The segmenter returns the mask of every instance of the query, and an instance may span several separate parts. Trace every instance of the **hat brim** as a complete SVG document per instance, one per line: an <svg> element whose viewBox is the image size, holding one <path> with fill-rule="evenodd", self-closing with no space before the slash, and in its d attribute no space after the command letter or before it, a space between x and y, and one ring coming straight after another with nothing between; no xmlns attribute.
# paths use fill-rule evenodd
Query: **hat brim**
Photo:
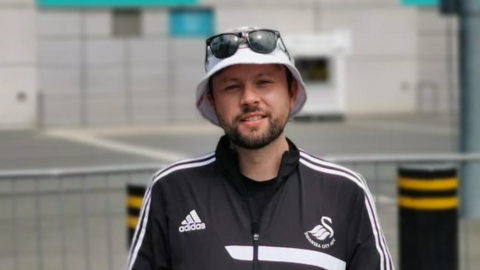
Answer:
<svg viewBox="0 0 480 270"><path fill-rule="evenodd" d="M290 119L300 112L306 101L306 97L305 85L299 72L284 53L280 53L276 51L270 54L263 54L257 53L247 48L243 49L239 49L233 56L223 59L215 59L216 63L213 63L213 67L201 81L197 87L196 98L196 104L197 108L204 118L205 118L215 125L219 126L219 122L214 108L206 96L209 87L208 85L210 77L219 71L230 66L241 64L280 64L286 66L290 71L298 83L298 90L295 104L289 115Z"/></svg>

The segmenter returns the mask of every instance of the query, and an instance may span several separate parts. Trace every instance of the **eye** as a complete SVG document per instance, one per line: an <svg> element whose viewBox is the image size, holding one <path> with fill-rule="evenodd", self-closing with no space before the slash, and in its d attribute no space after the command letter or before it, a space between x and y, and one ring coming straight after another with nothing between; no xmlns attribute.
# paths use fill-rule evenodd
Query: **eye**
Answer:
<svg viewBox="0 0 480 270"><path fill-rule="evenodd" d="M268 85L272 83L272 81L263 79L261 81L260 79L257 83L257 84L263 86L261 85L265 86Z"/></svg>
<svg viewBox="0 0 480 270"><path fill-rule="evenodd" d="M233 84L231 85L227 85L224 89L224 91L229 91L238 89L238 88L241 86L237 84Z"/></svg>

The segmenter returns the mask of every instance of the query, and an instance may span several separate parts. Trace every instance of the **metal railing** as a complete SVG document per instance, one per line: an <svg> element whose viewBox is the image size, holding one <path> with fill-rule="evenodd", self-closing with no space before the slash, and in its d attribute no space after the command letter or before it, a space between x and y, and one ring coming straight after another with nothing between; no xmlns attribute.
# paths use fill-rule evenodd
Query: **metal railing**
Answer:
<svg viewBox="0 0 480 270"><path fill-rule="evenodd" d="M1 269L9 270L28 269L57 269L68 270L101 269L123 269L126 260L127 248L125 188L128 182L143 181L147 183L151 176L161 165L150 165L47 170L10 171L0 172L0 208L0 253Z"/></svg>
<svg viewBox="0 0 480 270"><path fill-rule="evenodd" d="M428 164L454 166L459 171L464 164L471 163L480 165L480 153L466 154L457 154L446 153L442 154L415 154L393 155L358 155L338 156L327 158L329 160L347 167L362 174L367 181L370 189L376 200L378 212L387 241L390 250L398 269L399 254L398 253L398 242L397 189L398 168L403 165L415 165ZM480 245L475 243L480 243L480 220L464 217L459 217L459 269L464 270L471 270L476 269L475 265L480 265ZM461 198L462 183L460 178L459 195Z"/></svg>
<svg viewBox="0 0 480 270"><path fill-rule="evenodd" d="M0 172L0 268L7 270L41 270L46 269L53 270L122 269L126 261L127 253L126 198L126 184L134 182L148 182L152 174L162 166L157 164L68 169L6 171ZM361 173L366 179L377 202L377 208L384 232L392 255L397 263L397 220L396 189L397 169L401 164L438 163L446 163L458 166L467 162L480 162L480 154L463 155L449 154L435 154L433 155L407 155L339 156L327 158ZM479 249L473 243L480 242L480 222L473 220L460 218L460 252L461 270L471 270L480 262Z"/></svg>

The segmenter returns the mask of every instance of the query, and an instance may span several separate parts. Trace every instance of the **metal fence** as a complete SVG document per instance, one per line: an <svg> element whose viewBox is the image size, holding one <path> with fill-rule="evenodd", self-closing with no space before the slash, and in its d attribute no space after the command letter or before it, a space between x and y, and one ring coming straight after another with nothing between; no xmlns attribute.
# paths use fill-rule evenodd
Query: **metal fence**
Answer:
<svg viewBox="0 0 480 270"><path fill-rule="evenodd" d="M32 270L52 270L123 269L127 257L126 183L137 182L147 182L160 165L148 165L29 171L5 171L0 173L0 269L11 270L27 269ZM447 163L457 167L467 162L480 162L480 155L438 155L366 156L332 157L327 159L346 166L363 174L377 202L377 208L384 232L394 260L398 263L398 255L396 187L397 169L401 164L438 163ZM462 270L472 270L480 261L480 248L475 243L480 242L480 222L472 219L460 218L460 262Z"/></svg>
<svg viewBox="0 0 480 270"><path fill-rule="evenodd" d="M13 171L0 173L0 269L10 270L27 269L73 270L100 269L123 269L127 254L126 212L125 189L128 182L148 182L154 172L160 167L155 165L131 166L31 171Z"/></svg>
<svg viewBox="0 0 480 270"><path fill-rule="evenodd" d="M456 168L458 173L463 165L472 163L480 165L480 154L432 154L428 155L410 154L404 155L338 156L327 159L333 162L341 164L356 171L361 173L367 181L370 189L375 198L378 212L381 223L390 251L398 269L399 256L398 251L399 248L398 243L397 188L398 168L405 165L427 165L452 166ZM480 261L480 242L480 221L472 218L459 217L459 269L464 270L471 270L476 269L475 265L479 265ZM462 179L460 179L459 194L461 198Z"/></svg>

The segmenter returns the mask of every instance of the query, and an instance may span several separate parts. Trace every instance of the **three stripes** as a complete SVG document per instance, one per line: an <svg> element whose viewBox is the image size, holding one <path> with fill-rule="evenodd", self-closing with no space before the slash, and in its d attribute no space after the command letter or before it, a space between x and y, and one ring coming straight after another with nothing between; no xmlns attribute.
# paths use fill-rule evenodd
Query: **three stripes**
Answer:
<svg viewBox="0 0 480 270"><path fill-rule="evenodd" d="M394 269L390 254L380 227L374 205L373 199L367 187L366 181L359 175L341 166L330 163L301 151L300 154L300 163L314 170L329 174L342 176L354 182L363 189L366 195L365 204L370 220L375 239L376 247L380 257L380 270L392 270ZM184 169L204 166L215 161L215 153L214 153L195 159L186 160L175 163L168 167L160 171L154 176L154 180L148 189L145 194L144 203L140 215L141 224L137 227L134 236L134 241L132 245L128 260L127 270L131 270L136 259L144 237L149 213L151 190L153 186L158 180L175 171ZM184 225L191 222L195 223L196 219L200 220L197 214L192 215L193 210L182 223Z"/></svg>
<svg viewBox="0 0 480 270"><path fill-rule="evenodd" d="M192 210L186 217L186 219L181 222L182 225L186 225L191 224L200 223L201 221L198 215L195 210Z"/></svg>

